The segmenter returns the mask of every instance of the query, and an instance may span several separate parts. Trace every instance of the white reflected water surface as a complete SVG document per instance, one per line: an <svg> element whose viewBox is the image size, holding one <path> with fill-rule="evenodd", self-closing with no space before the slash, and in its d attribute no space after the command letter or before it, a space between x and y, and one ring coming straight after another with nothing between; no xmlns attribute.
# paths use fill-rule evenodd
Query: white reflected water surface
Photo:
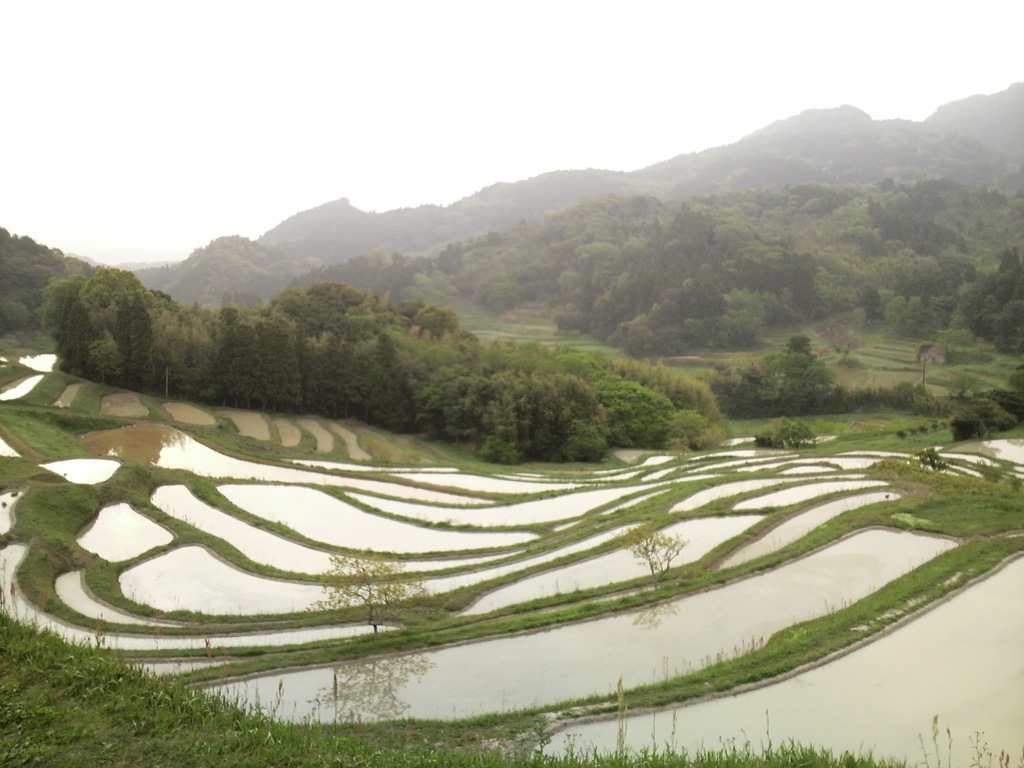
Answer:
<svg viewBox="0 0 1024 768"><path fill-rule="evenodd" d="M541 632L467 644L421 654L426 671L405 681L396 681L388 694L404 717L450 719L558 702L583 696L611 694L620 678L626 688L652 683L704 666L719 656L744 652L768 639L774 631L823 614L865 596L955 545L947 539L868 529L775 570L688 597L645 612L632 612L564 626ZM217 687L219 693L253 702L270 702L281 696L283 716L333 719L336 710L322 710L319 703L332 685L335 670L323 668L279 672ZM349 677L373 661L341 665ZM358 719L374 719L373 711L355 711L351 705L345 710Z"/></svg>
<svg viewBox="0 0 1024 768"><path fill-rule="evenodd" d="M1024 558L1019 558L997 572L877 640L812 670L758 689L653 714L625 718L626 746L633 749L651 748L695 751L731 742L741 745L750 740L755 751L770 739L775 745L791 739L835 752L872 753L876 759L894 759L913 764L947 765L947 726L952 736L952 766L977 765L977 756L970 741L979 736L995 757L1004 749L1015 760L1024 747L1024 614L1019 603L1024 591ZM590 750L614 752L620 725L613 720L571 726L554 736L548 752ZM932 743L931 723L936 714L940 731L938 756Z"/></svg>

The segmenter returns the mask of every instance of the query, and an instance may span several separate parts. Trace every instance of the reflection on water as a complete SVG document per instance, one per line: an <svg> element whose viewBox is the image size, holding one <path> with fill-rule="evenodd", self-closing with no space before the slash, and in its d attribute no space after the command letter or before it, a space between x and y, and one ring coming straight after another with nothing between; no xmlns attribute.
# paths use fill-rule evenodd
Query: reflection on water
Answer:
<svg viewBox="0 0 1024 768"><path fill-rule="evenodd" d="M410 706L400 699L397 692L410 682L423 676L433 665L423 654L409 656L382 658L359 664L341 665L332 669L331 685L321 689L316 698L317 707L332 711L336 722L396 719L403 716Z"/></svg>
<svg viewBox="0 0 1024 768"><path fill-rule="evenodd" d="M18 491L9 491L0 494L0 535L6 534L13 526L14 518L13 514L15 505L19 496Z"/></svg>
<svg viewBox="0 0 1024 768"><path fill-rule="evenodd" d="M169 531L136 511L125 502L102 507L93 523L76 539L81 547L111 562L120 562L132 559L153 548L169 543L174 538Z"/></svg>
<svg viewBox="0 0 1024 768"><path fill-rule="evenodd" d="M43 378L43 374L38 374L22 380L11 387L1 392L0 393L0 401L16 400L28 394Z"/></svg>
<svg viewBox="0 0 1024 768"><path fill-rule="evenodd" d="M163 426L144 425L89 434L84 439L87 445L96 452L124 457L170 469L182 469L204 477L243 479L270 482L300 484L316 484L350 488L429 502L455 504L479 504L481 500L441 492L378 481L332 475L239 459L220 453L176 430Z"/></svg>
<svg viewBox="0 0 1024 768"><path fill-rule="evenodd" d="M615 751L622 725L625 731L625 746L636 750L653 747L694 750L728 741L766 740L769 722L771 742L793 739L837 752L873 753L876 758L920 763L926 746L930 765L990 765L992 760L978 759L971 741L979 738L994 754L1020 755L1024 740L1024 615L1019 599L1024 592L1024 561L1024 557L877 641L825 665L760 689L645 715L572 726L552 737L552 751ZM939 715L941 759L937 762L930 730L933 716ZM947 726L952 734L951 761L947 757Z"/></svg>
<svg viewBox="0 0 1024 768"><path fill-rule="evenodd" d="M467 615L485 613L520 602L556 594L563 594L647 576L649 572L647 564L627 549L620 547L614 551L527 577L485 595L466 611ZM665 535L682 537L686 544L679 556L673 561L676 566L697 561L718 545L739 534L763 518L758 515L737 515L729 517L690 519L677 523L662 530Z"/></svg>
<svg viewBox="0 0 1024 768"><path fill-rule="evenodd" d="M661 613L658 632L636 624L637 612L628 612L533 633L452 646L424 653L433 665L416 682L403 685L395 693L408 708L402 711L409 718L451 719L553 703L590 695L613 695L618 678L631 688L697 669L748 648L782 628L829 613L876 590L955 544L943 539L872 529L852 536L777 569L677 600L678 614ZM260 682L270 694L281 679L286 707L293 707L299 717L318 714L311 709L297 711L331 683L329 670L304 670L269 674Z"/></svg>
<svg viewBox="0 0 1024 768"><path fill-rule="evenodd" d="M101 459L68 459L39 465L42 467L61 476L72 483L89 485L103 482L111 478L120 466L117 461Z"/></svg>
<svg viewBox="0 0 1024 768"><path fill-rule="evenodd" d="M1019 465L1024 465L1024 439L1001 439L986 441L981 444L984 448L994 453L997 458L1009 461Z"/></svg>
<svg viewBox="0 0 1024 768"><path fill-rule="evenodd" d="M663 620L677 615L680 609L679 602L670 602L641 609L637 612L633 621L633 625L642 629L652 630L660 627Z"/></svg>
<svg viewBox="0 0 1024 768"><path fill-rule="evenodd" d="M284 485L245 485L225 484L218 487L219 491L233 503L251 514L286 526L315 541L355 549L371 549L377 552L420 553L508 547L529 542L537 538L536 534L520 532L492 532L433 529L370 513L317 489Z"/></svg>
<svg viewBox="0 0 1024 768"><path fill-rule="evenodd" d="M83 440L90 450L100 454L120 457L144 464L157 465L164 447L184 445L187 435L176 430L157 425L141 425L126 428L97 432L86 435Z"/></svg>
<svg viewBox="0 0 1024 768"><path fill-rule="evenodd" d="M33 603L25 599L20 589L8 590L15 581L15 572L28 553L28 545L12 544L0 550L0 583L5 585L5 601L0 602L0 609L16 620L56 634L71 643L93 645L101 638L106 647L128 650L156 651L170 649L202 649L210 647L219 648L236 648L296 645L355 636L371 632L372 628L367 625L312 627L301 629L230 635L208 634L198 627L200 634L184 636L143 635L102 632L97 629L72 625L52 617L41 610Z"/></svg>
<svg viewBox="0 0 1024 768"><path fill-rule="evenodd" d="M834 493L859 490L887 485L884 481L861 480L843 480L839 481L806 484L788 488L762 496L737 503L734 507L736 511L767 509L767 508L787 506Z"/></svg>
<svg viewBox="0 0 1024 768"><path fill-rule="evenodd" d="M742 564L761 556L777 551L784 546L797 540L814 529L841 514L867 505L899 499L900 495L890 492L875 492L851 497L847 497L820 505L787 520L756 540L745 546L727 558L719 565L720 569Z"/></svg>
<svg viewBox="0 0 1024 768"><path fill-rule="evenodd" d="M53 371L58 357L54 354L38 354L36 355L19 357L19 363L31 369L41 373L45 373Z"/></svg>
<svg viewBox="0 0 1024 768"><path fill-rule="evenodd" d="M97 600L88 590L83 581L84 571L79 570L65 573L57 577L55 583L55 592L62 602L70 608L83 616L97 621L109 623L153 626L157 625L170 626L177 626L181 623L148 618L144 618L119 610Z"/></svg>

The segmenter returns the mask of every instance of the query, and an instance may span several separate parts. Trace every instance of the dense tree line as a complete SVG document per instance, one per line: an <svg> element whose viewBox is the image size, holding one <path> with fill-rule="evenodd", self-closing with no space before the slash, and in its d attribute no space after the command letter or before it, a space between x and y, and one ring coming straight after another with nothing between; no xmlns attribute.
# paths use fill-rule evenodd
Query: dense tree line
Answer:
<svg viewBox="0 0 1024 768"><path fill-rule="evenodd" d="M599 459L609 446L662 448L671 438L678 418L691 425L697 417L709 428L721 417L708 386L657 367L636 363L616 363L568 349L548 350L534 344L485 346L461 329L452 310L416 301L394 304L374 293L363 293L332 281L288 290L264 306L251 309L235 305L213 310L177 303L164 294L146 289L132 273L100 267L93 275L54 281L46 290L42 316L55 342L62 368L74 374L141 391L209 403L279 411L310 412L337 418L355 417L391 430L424 433L433 438L476 445L484 458L510 463L526 459L566 461Z"/></svg>
<svg viewBox="0 0 1024 768"><path fill-rule="evenodd" d="M331 279L401 298L443 303L458 295L500 312L520 307L547 307L563 330L589 333L638 357L685 354L698 349L753 347L764 332L850 312L883 324L896 335L930 340L949 329L967 329L1005 351L1019 351L1024 341L1024 300L1019 251L1024 242L1024 196L1011 199L1001 193L936 179L901 186L890 181L867 190L808 184L779 191L750 191L665 202L649 196L595 198L515 230L452 245L432 257L415 257L379 250L315 273L317 279Z"/></svg>

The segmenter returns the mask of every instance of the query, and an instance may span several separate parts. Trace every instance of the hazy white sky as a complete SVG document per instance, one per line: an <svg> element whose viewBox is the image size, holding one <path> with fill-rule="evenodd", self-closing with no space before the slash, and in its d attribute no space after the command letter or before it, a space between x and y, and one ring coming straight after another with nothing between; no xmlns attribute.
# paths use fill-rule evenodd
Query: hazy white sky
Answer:
<svg viewBox="0 0 1024 768"><path fill-rule="evenodd" d="M0 226L67 252L109 260L182 257L220 235L258 236L295 213L344 196L363 211L452 202L497 181L514 181L552 170L591 167L631 171L671 157L734 141L775 120L809 109L855 104L876 118L924 119L942 104L974 94L997 92L1024 78L1021 38L1024 4L1006 1L861 0L857 3L659 0L393 0L0 0Z"/></svg>

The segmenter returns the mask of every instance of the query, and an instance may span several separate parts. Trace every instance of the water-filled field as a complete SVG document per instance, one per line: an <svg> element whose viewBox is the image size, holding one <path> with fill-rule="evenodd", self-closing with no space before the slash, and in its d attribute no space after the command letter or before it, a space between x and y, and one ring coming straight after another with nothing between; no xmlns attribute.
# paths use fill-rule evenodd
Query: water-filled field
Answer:
<svg viewBox="0 0 1024 768"><path fill-rule="evenodd" d="M532 708L561 713L552 749L685 746L717 746L720 739L798 738L844 749L874 749L909 759L934 713L964 729L985 727L1002 740L1023 708L1024 640L1019 607L1021 560L925 613L910 612L896 631L783 682L685 707L668 706L646 716L572 720L601 709L564 711L570 701L614 702L619 686L628 691L660 685L766 648L779 633L842 613L958 550L972 538L945 534L926 518L896 511L913 494L872 471L881 461L909 462L907 454L817 448L807 453L728 449L696 455L639 454L604 467L463 468L450 459L419 465L371 463L353 431L307 419L262 419L269 432L250 438L322 451L337 438L348 461L228 452L202 439L202 428L221 429L196 410L165 404L193 433L150 422L83 435L80 445L94 457L38 462L49 483L106 489L140 466L159 478L143 499L97 503L88 520L65 536L76 562L34 593L21 590L19 572L33 562L33 544L19 537L18 521L32 510L31 490L0 489L0 571L6 611L76 642L105 644L155 672L191 674L215 691L287 718L368 722L399 717L448 720ZM362 641L376 630L355 609L332 616L318 606L326 594L320 580L337 555L378 558L417 581L431 614L395 612L379 628L386 634L461 627L458 642L420 643L417 651L375 653L367 642L362 658L295 668L271 655L275 649L301 647L315 660L321 650ZM978 474L984 466L1024 478L1024 440L998 440L943 449L949 473ZM645 525L683 544L678 556L662 574L626 548L627 537ZM254 434L257 422L233 412L228 415ZM4 442L0 459L24 460Z"/></svg>

